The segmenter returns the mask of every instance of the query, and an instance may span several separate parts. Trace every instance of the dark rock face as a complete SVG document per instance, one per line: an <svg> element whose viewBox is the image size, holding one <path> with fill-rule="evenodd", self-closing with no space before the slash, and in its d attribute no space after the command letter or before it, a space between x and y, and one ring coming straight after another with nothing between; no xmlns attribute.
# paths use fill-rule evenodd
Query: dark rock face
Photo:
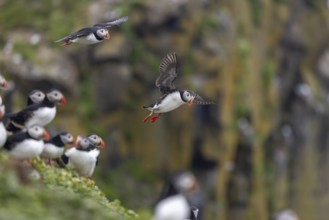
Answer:
<svg viewBox="0 0 329 220"><path fill-rule="evenodd" d="M92 83L93 97L95 101L97 111L101 114L105 114L112 111L117 110L124 107L124 103L127 96L127 92L132 79L131 71L128 65L121 64L106 64L102 65L92 72Z"/></svg>

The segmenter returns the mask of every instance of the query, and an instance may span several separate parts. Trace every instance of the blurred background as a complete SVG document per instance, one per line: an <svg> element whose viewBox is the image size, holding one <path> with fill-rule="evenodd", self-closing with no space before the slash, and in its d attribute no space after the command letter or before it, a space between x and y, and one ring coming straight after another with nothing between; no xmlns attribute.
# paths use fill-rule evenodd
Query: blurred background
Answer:
<svg viewBox="0 0 329 220"><path fill-rule="evenodd" d="M93 179L109 199L119 199L124 206L137 212L142 216L149 216L164 186L164 180L173 172L179 170L192 171L198 180L198 187L191 197L202 209L200 220L220 220L269 219L276 211L287 208L293 209L302 220L328 220L329 194L329 141L327 133L329 128L329 10L326 0L115 0L75 1L53 0L0 0L0 72L13 83L13 90L0 93L5 98L6 112L15 111L25 106L26 94L34 89L48 90L57 87L67 96L68 106L58 108L58 115L48 130L66 130L75 135L93 133L101 134L107 144L102 152L99 164ZM144 118L149 112L140 107L153 103L160 95L155 85L161 59L169 52L177 52L179 77L175 82L179 88L192 90L209 99L215 101L218 105L183 107L163 115L155 124L143 123ZM81 28L97 23L112 20L124 16L129 16L128 22L110 30L111 40L90 46L74 44L64 48L53 42Z"/></svg>

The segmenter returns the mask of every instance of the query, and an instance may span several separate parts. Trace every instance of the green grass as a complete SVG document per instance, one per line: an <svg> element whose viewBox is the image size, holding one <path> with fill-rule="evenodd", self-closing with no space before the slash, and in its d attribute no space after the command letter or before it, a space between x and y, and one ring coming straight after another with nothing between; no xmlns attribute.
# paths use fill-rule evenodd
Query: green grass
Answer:
<svg viewBox="0 0 329 220"><path fill-rule="evenodd" d="M138 217L136 213L121 206L118 200L109 201L104 194L96 185L94 181L78 176L74 171L60 168L47 166L44 162L38 159L34 159L30 163L40 175L40 178L34 178L27 174L28 169L21 166L13 165L11 160L4 155L0 155L0 196L1 200L0 213L0 219L5 219L18 220L22 219L27 220L39 220L37 219L47 220L60 219L65 220L80 219L78 220L91 219L95 220L102 219L116 220L125 219L135 219Z"/></svg>

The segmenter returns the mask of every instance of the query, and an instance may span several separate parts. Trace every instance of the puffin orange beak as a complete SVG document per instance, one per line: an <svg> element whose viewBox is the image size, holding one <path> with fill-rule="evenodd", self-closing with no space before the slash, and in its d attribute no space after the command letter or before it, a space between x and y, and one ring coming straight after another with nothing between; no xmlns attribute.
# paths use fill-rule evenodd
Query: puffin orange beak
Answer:
<svg viewBox="0 0 329 220"><path fill-rule="evenodd" d="M109 40L110 39L110 35L108 31L107 33L104 38L104 39Z"/></svg>
<svg viewBox="0 0 329 220"><path fill-rule="evenodd" d="M74 147L78 147L80 142L80 140L78 137L77 139L73 141L73 145Z"/></svg>
<svg viewBox="0 0 329 220"><path fill-rule="evenodd" d="M50 139L50 135L48 131L45 129L44 130L43 139L45 140L49 140Z"/></svg>
<svg viewBox="0 0 329 220"><path fill-rule="evenodd" d="M102 150L105 146L105 143L103 139L101 141L100 147Z"/></svg>
<svg viewBox="0 0 329 220"><path fill-rule="evenodd" d="M66 105L67 101L65 97L63 96L61 100L61 103L64 107Z"/></svg>
<svg viewBox="0 0 329 220"><path fill-rule="evenodd" d="M188 101L188 104L190 108L193 104L195 97L194 95L190 101Z"/></svg>
<svg viewBox="0 0 329 220"><path fill-rule="evenodd" d="M82 138L82 137L78 135L75 141L73 141L73 145L74 147L78 147Z"/></svg>

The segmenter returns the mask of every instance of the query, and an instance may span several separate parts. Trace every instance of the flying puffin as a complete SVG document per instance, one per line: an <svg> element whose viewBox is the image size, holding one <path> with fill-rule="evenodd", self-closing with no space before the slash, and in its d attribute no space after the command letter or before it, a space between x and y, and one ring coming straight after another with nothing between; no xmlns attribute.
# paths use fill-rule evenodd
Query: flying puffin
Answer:
<svg viewBox="0 0 329 220"><path fill-rule="evenodd" d="M16 113L10 113L6 115L10 122L7 126L7 131L16 131L24 128L28 128L34 125L46 126L48 124L53 120L56 114L56 103L60 103L64 105L66 104L66 99L62 93L57 90L53 90L48 92L42 102L34 104L28 106L22 110Z"/></svg>
<svg viewBox="0 0 329 220"><path fill-rule="evenodd" d="M105 144L103 140L97 135L93 135L93 137L87 136L89 137L84 137L78 136L76 142L75 147L71 148L72 149L67 150L61 158L64 163L69 167L73 167L79 174L79 175L90 178L92 175L97 164L98 160L99 152L100 154L99 148L104 148Z"/></svg>
<svg viewBox="0 0 329 220"><path fill-rule="evenodd" d="M127 21L128 20L128 16L126 16L110 22L96 24L91 27L89 27L83 28L78 31L71 34L63 38L56 41L54 42L62 42L63 47L64 46L69 45L73 43L90 44L95 44L103 41L104 40L108 40L110 39L110 35L108 29L112 27L113 26L117 26Z"/></svg>
<svg viewBox="0 0 329 220"><path fill-rule="evenodd" d="M38 156L42 153L44 146L43 138L45 140L49 139L49 135L47 131L42 127L37 125L29 128L25 131L18 132L8 137L4 145L4 149L6 149L9 153L9 155L15 159L30 159Z"/></svg>
<svg viewBox="0 0 329 220"><path fill-rule="evenodd" d="M152 220L164 220L168 219L172 220L195 219L197 219L192 217L198 214L194 207L191 208L189 203L184 193L195 190L196 184L196 178L192 173L183 171L185 172L177 172L172 175L168 182L165 186L164 190L160 198L156 204L154 210L154 215Z"/></svg>
<svg viewBox="0 0 329 220"><path fill-rule="evenodd" d="M44 141L44 148L40 156L44 158L48 158L49 160L49 165L50 163L50 159L55 159L59 158L63 155L65 146L67 144L71 144L74 142L74 138L73 137L70 133L66 132L61 132L53 137L49 140Z"/></svg>
<svg viewBox="0 0 329 220"><path fill-rule="evenodd" d="M177 76L177 61L175 53L170 53L161 61L159 70L160 74L156 81L155 85L159 88L160 92L162 93L162 97L155 103L148 106L142 106L151 112L144 120L144 122L147 122L149 118L154 114L152 113L157 113L157 115L151 118L151 122L153 123L159 118L161 114L171 111L179 107L184 104L189 104L190 107L193 104L202 104L200 105L216 104L213 102L204 100L202 97L191 91L185 90L181 90L177 89L173 83Z"/></svg>
<svg viewBox="0 0 329 220"><path fill-rule="evenodd" d="M34 104L39 103L43 101L45 97L45 95L42 91L38 90L34 90L30 92L27 99L27 106Z"/></svg>
<svg viewBox="0 0 329 220"><path fill-rule="evenodd" d="M2 148L5 143L7 139L7 132L3 122L3 117L5 113L5 106L1 104L0 105L0 148ZM1 102L2 104L2 100L0 96Z"/></svg>

